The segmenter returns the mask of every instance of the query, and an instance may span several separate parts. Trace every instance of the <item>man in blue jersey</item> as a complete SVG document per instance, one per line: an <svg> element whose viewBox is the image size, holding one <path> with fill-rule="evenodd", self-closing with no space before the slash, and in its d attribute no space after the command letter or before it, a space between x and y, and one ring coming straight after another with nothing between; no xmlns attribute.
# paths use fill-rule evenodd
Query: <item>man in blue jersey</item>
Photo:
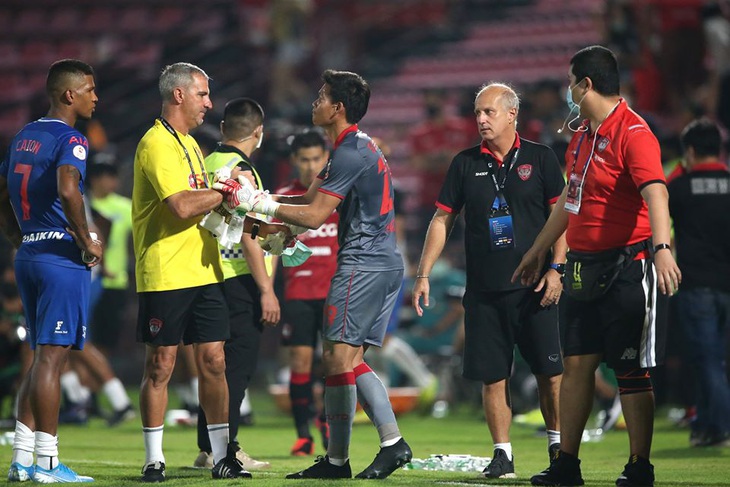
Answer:
<svg viewBox="0 0 730 487"><path fill-rule="evenodd" d="M359 130L357 124L366 113L370 95L368 83L356 73L328 70L321 75L324 83L313 105L312 120L314 125L322 127L333 143L332 157L303 196L267 196L249 187L236 190L224 197L229 205L269 215L288 223L315 229L322 225L336 208L340 217L338 232L339 247L337 267L326 302L323 332L323 363L325 370L325 410L330 433L327 455L312 466L286 478L350 478L349 445L355 407L358 399L378 430L381 447L373 462L355 478L382 479L413 458L411 449L401 436L386 390L381 381L363 360L363 354L370 345L381 346L400 287L404 270L402 258L396 247L392 181L389 167L381 151L369 136Z"/></svg>
<svg viewBox="0 0 730 487"><path fill-rule="evenodd" d="M79 475L59 461L57 431L60 395L60 375L71 349L82 349L86 336L90 278L89 268L97 265L102 256L101 244L90 235L84 209L83 192L88 146L86 138L73 127L78 119L90 119L97 103L93 68L82 61L66 59L54 63L49 69L46 86L51 106L47 116L25 126L13 139L7 154L0 165L0 227L16 248L15 273L26 316L29 344L35 351L34 361L19 390L18 409L12 460L8 476L9 481L33 481L45 483L76 482L92 482L92 478Z"/></svg>

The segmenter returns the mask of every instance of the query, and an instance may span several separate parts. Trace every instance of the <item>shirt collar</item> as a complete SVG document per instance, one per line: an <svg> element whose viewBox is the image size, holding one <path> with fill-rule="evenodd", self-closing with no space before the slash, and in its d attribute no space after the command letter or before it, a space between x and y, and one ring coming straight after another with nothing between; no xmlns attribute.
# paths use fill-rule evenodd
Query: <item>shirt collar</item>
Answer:
<svg viewBox="0 0 730 487"><path fill-rule="evenodd" d="M333 150L338 148L338 147L349 133L353 133L358 131L359 129L357 124L353 124L341 132L338 136L333 146Z"/></svg>
<svg viewBox="0 0 730 487"><path fill-rule="evenodd" d="M605 135L611 130L613 126L621 121L624 117L625 112L628 108L626 101L621 97L615 109L611 112L609 114L600 125L599 128L600 132L597 131L598 135Z"/></svg>
<svg viewBox="0 0 730 487"><path fill-rule="evenodd" d="M486 141L482 140L480 147L480 152L485 155L488 155L495 159L500 166L502 165L503 161L495 156L486 144ZM515 139L513 145L510 149L507 154L513 151L512 150L520 148L521 143L520 142L520 138L519 134L515 131Z"/></svg>

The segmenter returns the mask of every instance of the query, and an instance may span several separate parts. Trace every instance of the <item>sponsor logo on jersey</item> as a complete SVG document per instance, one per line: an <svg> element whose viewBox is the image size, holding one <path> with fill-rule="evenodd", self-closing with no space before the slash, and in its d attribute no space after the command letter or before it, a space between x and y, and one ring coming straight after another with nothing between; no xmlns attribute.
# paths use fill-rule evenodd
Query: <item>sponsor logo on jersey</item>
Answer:
<svg viewBox="0 0 730 487"><path fill-rule="evenodd" d="M306 232L301 236L301 240L320 237L321 238L332 237L336 237L338 234L337 223L326 223L315 229L311 229Z"/></svg>
<svg viewBox="0 0 730 487"><path fill-rule="evenodd" d="M157 336L161 330L164 324L162 320L155 318L151 318L149 321L149 329L150 333L153 338Z"/></svg>
<svg viewBox="0 0 730 487"><path fill-rule="evenodd" d="M86 159L86 149L81 145L76 145L72 150L73 155L78 159L82 161Z"/></svg>
<svg viewBox="0 0 730 487"><path fill-rule="evenodd" d="M490 175L488 171L483 171L485 172L479 172L475 173L476 178L477 177Z"/></svg>
<svg viewBox="0 0 730 487"><path fill-rule="evenodd" d="M518 165L517 172L518 175L522 181L526 181L531 177L532 169L532 165L528 164L524 164L519 166Z"/></svg>
<svg viewBox="0 0 730 487"><path fill-rule="evenodd" d="M312 252L312 256L330 256L332 255L332 251L331 247L325 246L313 246L309 248Z"/></svg>
<svg viewBox="0 0 730 487"><path fill-rule="evenodd" d="M23 235L22 239L22 243L34 242L48 240L61 240L67 235L63 232L55 231L47 231L45 232L36 232Z"/></svg>
<svg viewBox="0 0 730 487"><path fill-rule="evenodd" d="M88 147L88 141L83 137L72 136L69 140L68 145L75 144L79 144L83 146Z"/></svg>

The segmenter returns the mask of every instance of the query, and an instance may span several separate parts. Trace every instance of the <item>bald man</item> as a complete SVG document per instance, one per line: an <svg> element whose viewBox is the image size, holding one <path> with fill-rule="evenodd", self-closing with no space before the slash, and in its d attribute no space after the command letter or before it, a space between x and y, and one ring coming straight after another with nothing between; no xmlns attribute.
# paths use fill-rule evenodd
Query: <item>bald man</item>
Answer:
<svg viewBox="0 0 730 487"><path fill-rule="evenodd" d="M556 242L538 285L529 286L511 282L512 272L545 223L564 187L564 179L556 156L548 147L521 138L516 129L519 99L512 87L502 83L492 83L482 87L475 98L474 111L482 143L458 153L451 163L436 204L437 210L429 226L413 290L413 305L418 315L423 316L421 300L426 307L429 303L429 275L444 247L458 215L463 212L465 220L465 247L467 266L467 285L464 299L465 319L464 377L482 382L483 409L494 444L493 458L482 474L488 478L515 478L515 471L509 433L512 417L509 384L515 344L537 378L540 406L548 432L548 453L559 451L558 394L562 371L557 305L562 289L561 279L567 248L563 237Z"/></svg>

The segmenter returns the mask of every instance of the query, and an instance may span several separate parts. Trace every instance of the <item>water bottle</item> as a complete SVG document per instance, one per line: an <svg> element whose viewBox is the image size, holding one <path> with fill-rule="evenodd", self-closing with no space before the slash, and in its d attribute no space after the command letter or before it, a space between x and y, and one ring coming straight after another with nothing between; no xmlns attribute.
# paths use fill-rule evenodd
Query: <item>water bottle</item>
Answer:
<svg viewBox="0 0 730 487"><path fill-rule="evenodd" d="M435 454L425 459L414 459L408 464L404 468L411 470L440 471L467 472L481 472L488 464L491 458L485 457L475 457L471 455L457 454Z"/></svg>

